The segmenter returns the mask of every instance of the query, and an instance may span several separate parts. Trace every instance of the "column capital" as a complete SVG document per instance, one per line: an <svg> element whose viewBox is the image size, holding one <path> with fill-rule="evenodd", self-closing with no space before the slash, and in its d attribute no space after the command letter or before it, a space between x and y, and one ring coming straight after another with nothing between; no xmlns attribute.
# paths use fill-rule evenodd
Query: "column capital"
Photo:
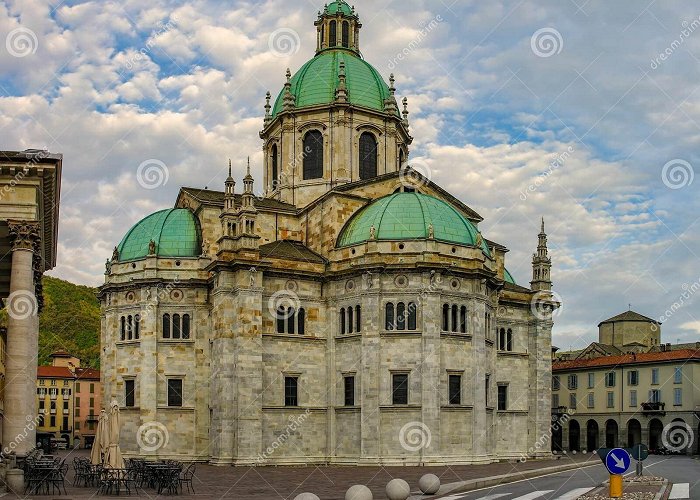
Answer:
<svg viewBox="0 0 700 500"><path fill-rule="evenodd" d="M12 251L23 249L34 251L41 239L40 226L40 221L15 220L9 219L7 221L9 230L9 234L12 241Z"/></svg>

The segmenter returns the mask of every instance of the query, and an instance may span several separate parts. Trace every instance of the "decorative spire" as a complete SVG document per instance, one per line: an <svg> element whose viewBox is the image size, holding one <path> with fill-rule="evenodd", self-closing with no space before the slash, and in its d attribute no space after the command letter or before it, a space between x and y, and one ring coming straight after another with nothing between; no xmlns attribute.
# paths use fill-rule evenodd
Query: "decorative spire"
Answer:
<svg viewBox="0 0 700 500"><path fill-rule="evenodd" d="M270 103L271 97L271 95L269 91L267 91L266 96L266 103L264 107L265 111L265 114L264 123L266 127L270 122L272 118L270 113L271 107Z"/></svg>
<svg viewBox="0 0 700 500"><path fill-rule="evenodd" d="M390 84L389 89L392 96L396 95L395 94L396 89L395 86L395 78L393 73L391 73L390 76L389 80Z"/></svg>
<svg viewBox="0 0 700 500"><path fill-rule="evenodd" d="M284 86L283 103L283 107L284 111L292 111L295 107L295 98L291 91L291 72L289 68L287 68L286 75L286 82Z"/></svg>
<svg viewBox="0 0 700 500"><path fill-rule="evenodd" d="M402 101L403 105L403 113L402 111L403 121L407 124L408 122L408 117L409 113L408 108L408 101L407 97L404 97Z"/></svg>
<svg viewBox="0 0 700 500"><path fill-rule="evenodd" d="M389 80L390 84L389 88L390 92L390 96L384 101L384 109L387 114L394 115L398 112L398 107L395 96L395 90L396 92L394 74L392 73Z"/></svg>
<svg viewBox="0 0 700 500"><path fill-rule="evenodd" d="M547 240L547 235L545 231L544 219L542 217L541 222L541 227L538 239L537 251L533 255L532 263L533 271L531 286L532 290L539 291L551 291L552 285L550 271L551 273L551 260L548 255Z"/></svg>
<svg viewBox="0 0 700 500"><path fill-rule="evenodd" d="M339 67L339 72L338 76L340 81L336 90L336 102L345 103L348 99L348 95L346 83L345 62L340 60Z"/></svg>
<svg viewBox="0 0 700 500"><path fill-rule="evenodd" d="M225 211L230 212L235 211L235 182L232 176L232 168L231 159L229 159L228 166L228 176L225 182Z"/></svg>

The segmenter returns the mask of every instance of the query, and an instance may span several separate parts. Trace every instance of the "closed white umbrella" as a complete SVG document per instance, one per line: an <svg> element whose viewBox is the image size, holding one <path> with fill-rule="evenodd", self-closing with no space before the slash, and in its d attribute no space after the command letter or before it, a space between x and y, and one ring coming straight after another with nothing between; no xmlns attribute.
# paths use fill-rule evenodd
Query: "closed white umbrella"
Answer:
<svg viewBox="0 0 700 500"><path fill-rule="evenodd" d="M120 428L120 414L118 405L115 400L112 404L109 419L108 426L109 442L105 458L105 467L113 469L123 469L125 465L119 446Z"/></svg>
<svg viewBox="0 0 700 500"><path fill-rule="evenodd" d="M97 427L92 447L90 458L92 465L103 464L103 452L106 451L106 428L108 417L106 411L102 409L99 416Z"/></svg>

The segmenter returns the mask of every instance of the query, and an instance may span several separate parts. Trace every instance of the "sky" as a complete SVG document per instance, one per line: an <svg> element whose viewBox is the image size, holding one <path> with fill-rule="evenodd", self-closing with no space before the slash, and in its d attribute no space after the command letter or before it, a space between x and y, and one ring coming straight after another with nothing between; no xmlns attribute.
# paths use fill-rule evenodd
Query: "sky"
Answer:
<svg viewBox="0 0 700 500"><path fill-rule="evenodd" d="M357 0L354 5L363 25L360 38L363 55L387 79L395 73L398 98L407 97L413 143L410 154L416 168L485 217L480 227L485 236L510 248L505 262L518 283L528 286L541 216L545 218L553 267L554 289L563 305L554 317L553 343L563 349L580 348L597 339L597 323L629 308L663 322L662 340L670 343L700 341L700 221L700 181L693 180L700 161L700 6L681 1L527 0L415 0L383 1ZM321 1L108 0L90 1L0 0L0 147L4 150L44 149L64 154L57 267L49 274L82 284L97 285L103 282L104 263L126 230L152 211L173 206L181 185L222 190L229 158L233 160L235 178L243 178L247 155L260 190L262 151L259 136L267 90L275 97L284 84L286 67L296 70L315 53L315 14L324 6Z"/></svg>

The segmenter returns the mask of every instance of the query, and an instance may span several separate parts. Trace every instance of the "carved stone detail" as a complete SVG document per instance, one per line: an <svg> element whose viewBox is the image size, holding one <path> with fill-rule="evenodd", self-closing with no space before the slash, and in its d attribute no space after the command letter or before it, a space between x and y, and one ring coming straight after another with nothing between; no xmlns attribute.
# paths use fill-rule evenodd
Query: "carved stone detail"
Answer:
<svg viewBox="0 0 700 500"><path fill-rule="evenodd" d="M25 250L34 250L41 239L40 228L40 222L36 221L8 220L9 233L12 240L12 250L24 249Z"/></svg>

